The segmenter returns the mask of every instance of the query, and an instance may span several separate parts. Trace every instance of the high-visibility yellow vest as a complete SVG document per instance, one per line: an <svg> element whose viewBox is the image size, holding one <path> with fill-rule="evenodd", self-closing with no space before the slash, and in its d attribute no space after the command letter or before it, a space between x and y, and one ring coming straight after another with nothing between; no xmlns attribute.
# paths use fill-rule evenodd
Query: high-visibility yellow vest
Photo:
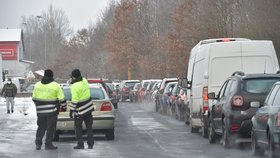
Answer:
<svg viewBox="0 0 280 158"><path fill-rule="evenodd" d="M71 85L71 104L70 109L73 110L75 115L77 116L81 116L92 112L94 108L93 105L90 94L90 89L88 83L88 81L84 78L83 77L82 81L75 82L75 83Z"/></svg>
<svg viewBox="0 0 280 158"><path fill-rule="evenodd" d="M47 116L57 114L58 112L59 103L65 104L66 102L65 98L64 93L61 87L58 83L54 82L53 82L46 84L42 84L41 82L37 82L34 87L32 98L36 106L38 116Z"/></svg>

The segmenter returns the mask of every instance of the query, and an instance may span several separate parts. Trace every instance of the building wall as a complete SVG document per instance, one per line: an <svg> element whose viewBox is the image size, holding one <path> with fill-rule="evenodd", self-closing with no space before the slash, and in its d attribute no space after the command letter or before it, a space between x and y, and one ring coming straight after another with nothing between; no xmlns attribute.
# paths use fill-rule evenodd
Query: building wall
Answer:
<svg viewBox="0 0 280 158"><path fill-rule="evenodd" d="M20 59L17 57L19 57L18 55L19 49L19 45L18 43L20 42L0 42L0 51L2 54L3 61L4 60L16 60Z"/></svg>
<svg viewBox="0 0 280 158"><path fill-rule="evenodd" d="M22 62L21 61L23 58L23 46L22 42L0 42L0 53L2 54L3 64L2 62L3 70L8 70L8 74L5 75L8 76L25 76L26 73L31 70L30 65L30 64Z"/></svg>

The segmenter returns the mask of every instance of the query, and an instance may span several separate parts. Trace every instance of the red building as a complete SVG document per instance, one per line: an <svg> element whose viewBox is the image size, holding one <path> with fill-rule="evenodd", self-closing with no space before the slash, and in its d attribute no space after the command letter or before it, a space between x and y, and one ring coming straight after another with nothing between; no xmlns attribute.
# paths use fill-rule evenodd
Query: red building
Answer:
<svg viewBox="0 0 280 158"><path fill-rule="evenodd" d="M6 74L4 75L9 76L18 76L25 77L26 74L31 70L31 66L33 63L32 61L28 61L23 59L24 48L23 37L23 31L20 29L0 29L0 54L2 55L3 63L3 70Z"/></svg>

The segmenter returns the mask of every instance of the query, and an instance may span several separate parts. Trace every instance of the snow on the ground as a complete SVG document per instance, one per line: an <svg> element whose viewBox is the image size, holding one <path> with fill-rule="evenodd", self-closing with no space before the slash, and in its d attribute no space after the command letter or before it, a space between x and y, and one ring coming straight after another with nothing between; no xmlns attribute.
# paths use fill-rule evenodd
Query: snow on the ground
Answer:
<svg viewBox="0 0 280 158"><path fill-rule="evenodd" d="M28 98L15 98L14 113L7 114L6 103L5 98L0 98L0 143L1 141L0 148L0 154L1 156L6 155L4 156L9 157L9 154L16 153L20 153L31 148L29 146L34 144L35 135L37 127L36 120L36 109L31 97Z"/></svg>

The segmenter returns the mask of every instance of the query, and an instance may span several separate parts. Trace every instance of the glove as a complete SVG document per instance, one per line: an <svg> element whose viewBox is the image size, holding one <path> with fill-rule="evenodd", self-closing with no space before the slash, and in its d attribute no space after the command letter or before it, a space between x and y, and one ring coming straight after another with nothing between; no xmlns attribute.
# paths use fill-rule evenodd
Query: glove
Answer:
<svg viewBox="0 0 280 158"><path fill-rule="evenodd" d="M69 116L71 117L69 118L74 118L73 115L73 110L70 110Z"/></svg>

